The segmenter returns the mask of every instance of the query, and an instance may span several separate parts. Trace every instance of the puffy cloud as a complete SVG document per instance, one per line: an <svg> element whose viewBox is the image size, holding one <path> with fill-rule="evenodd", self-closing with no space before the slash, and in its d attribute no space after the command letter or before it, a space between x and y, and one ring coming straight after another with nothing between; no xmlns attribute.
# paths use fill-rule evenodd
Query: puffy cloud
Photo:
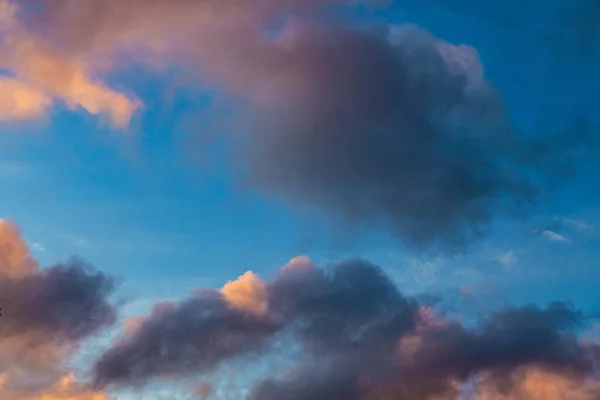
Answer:
<svg viewBox="0 0 600 400"><path fill-rule="evenodd" d="M155 307L151 315L147 318L129 335L118 340L115 345L105 352L95 366L95 379L97 387L112 383L143 383L151 377L177 375L192 370L203 372L211 370L222 361L232 358L238 354L258 349L266 338L279 327L267 317L238 307L228 301L218 290L207 290L181 303Z"/></svg>
<svg viewBox="0 0 600 400"><path fill-rule="evenodd" d="M403 25L384 35L343 28L316 28L300 26L289 34L277 62L280 66L271 79L266 79L262 95L269 99L256 104L253 122L254 132L241 148L239 157L247 162L250 181L267 192L296 204L316 207L350 221L390 229L409 244L424 245L459 245L482 232L486 222L502 209L536 200L535 190L519 169L527 167L515 149L511 130L501 101L492 85L486 79L476 50L468 46L447 43L416 27Z"/></svg>
<svg viewBox="0 0 600 400"><path fill-rule="evenodd" d="M112 279L101 273L93 271L90 267L77 260L73 260L65 263L42 269L30 275L17 279L0 279L0 302L3 306L3 315L7 317L0 328L0 334L7 336L18 335L22 332L33 332L69 340L78 340L113 322L115 316L113 306L106 300L114 288Z"/></svg>
<svg viewBox="0 0 600 400"><path fill-rule="evenodd" d="M46 268L38 268L38 264L30 255L29 249L15 224L0 220L0 305L2 309L2 322L0 326L0 375L2 379L2 393L13 393L16 398L26 398L31 393L42 392L59 378L69 359L81 341L112 324L115 318L115 309L108 299L114 288L114 282L110 277L75 259Z"/></svg>
<svg viewBox="0 0 600 400"><path fill-rule="evenodd" d="M221 292L227 301L234 307L238 308L259 314L264 314L267 310L267 294L265 284L254 274L250 270L236 280L228 282L221 290Z"/></svg>
<svg viewBox="0 0 600 400"><path fill-rule="evenodd" d="M29 275L36 270L38 265L36 261L31 257L27 243L21 236L18 227L12 222L0 219L0 276L5 276L11 278L17 278Z"/></svg>
<svg viewBox="0 0 600 400"><path fill-rule="evenodd" d="M249 273L236 281L247 295L245 288L258 284L268 303L261 315L246 307L230 301L221 291L205 290L186 300L155 309L136 330L127 333L101 356L93 369L98 388L110 385L124 386L144 384L155 379L181 379L215 371L224 363L253 354L252 362L257 362L257 355L267 358L280 338L293 338L301 351L295 356L292 369L255 383L247 398L253 400L293 400L309 398L332 400L365 400L390 398L412 400L458 400L468 385L476 389L480 400L500 400L505 393L514 393L518 400L541 400L535 389L542 378L556 376L555 387L587 394L587 390L567 382L585 382L589 392L599 384L593 378L599 350L595 343L579 341L575 334L586 321L585 315L565 303L553 303L545 307L530 305L499 309L480 321L462 322L441 317L430 307L421 305L415 300L405 298L379 268L363 260L351 260L322 269L303 257L288 263L271 281L257 283L255 276Z"/></svg>
<svg viewBox="0 0 600 400"><path fill-rule="evenodd" d="M478 400L499 399L537 400L547 399L534 391L531 379L525 382L515 381L510 391L500 389L506 375L517 377L521 369L542 366L565 381L569 379L589 381L588 389L594 387L592 351L570 336L579 314L563 304L554 304L544 309L532 306L502 310L491 315L478 325L469 327L450 321L443 322L421 310L419 324L399 338L397 351L374 352L381 344L381 336L360 344L350 351L329 351L318 356L313 355L295 371L284 378L266 380L257 384L248 398L254 400L317 398L331 400L353 399L448 400L462 399L463 389L469 385L474 377L486 376L486 384L478 385ZM517 394L519 390L534 397L490 397L506 393ZM575 389L572 393L578 393L574 384L561 389Z"/></svg>
<svg viewBox="0 0 600 400"><path fill-rule="evenodd" d="M184 376L192 371L212 371L224 361L264 348L270 338L290 327L300 330L314 350L331 346L338 348L351 348L357 341L366 340L369 335L378 335L377 329L387 329L390 335L408 329L412 326L413 307L395 289L389 280L375 267L357 260L342 264L329 273L317 268L284 268L275 280L265 287L269 313L259 314L252 308L248 310L218 291L206 290L183 302L155 310L136 331L120 340L101 357L95 367L97 385L143 383L155 377ZM355 337L355 329L364 329L360 337ZM250 274L241 281L254 279Z"/></svg>

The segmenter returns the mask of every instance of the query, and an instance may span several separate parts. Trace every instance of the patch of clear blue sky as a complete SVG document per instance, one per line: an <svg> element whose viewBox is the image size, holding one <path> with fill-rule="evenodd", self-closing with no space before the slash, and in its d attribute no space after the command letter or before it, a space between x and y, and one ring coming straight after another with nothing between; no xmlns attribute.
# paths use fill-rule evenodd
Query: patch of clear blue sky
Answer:
<svg viewBox="0 0 600 400"><path fill-rule="evenodd" d="M397 281L409 290L466 286L490 282L509 299L534 300L569 299L592 306L594 302L593 283L600 255L593 232L562 232L572 243L550 242L533 234L531 229L543 227L553 214L583 217L589 225L598 220L595 206L598 199L593 173L572 184L553 202L539 209L537 219L515 223L498 220L487 239L475 244L464 256L433 258L412 253L387 236L375 234L342 247L332 247L326 236L328 218L293 209L255 194L239 192L232 183L234 174L226 161L227 147L224 142L204 152L197 151L205 142L194 142L190 138L217 130L212 103L214 92L177 85L177 70L161 76L132 68L112 77L113 83L127 88L143 100L144 108L129 138L104 126L94 117L58 107L45 123L30 124L11 133L12 127L0 127L0 208L2 217L12 217L20 223L28 240L36 243L34 252L45 265L77 253L99 268L124 278L124 295L137 300L131 312L147 307L151 299L184 295L194 286L217 286L249 269L268 276L294 255L307 253L321 263L352 256L363 256L386 267ZM579 109L589 111L600 90L600 82L588 65L573 59L562 59L534 39L521 36L518 32L483 24L474 28L467 20L441 12L399 12L377 15L380 21L417 23L449 42L470 44L478 49L488 76L498 87L514 119L525 129L541 122L554 126ZM504 266L499 259L514 250L515 263ZM209 170L199 164L209 154L211 158ZM226 111L218 117L229 118Z"/></svg>

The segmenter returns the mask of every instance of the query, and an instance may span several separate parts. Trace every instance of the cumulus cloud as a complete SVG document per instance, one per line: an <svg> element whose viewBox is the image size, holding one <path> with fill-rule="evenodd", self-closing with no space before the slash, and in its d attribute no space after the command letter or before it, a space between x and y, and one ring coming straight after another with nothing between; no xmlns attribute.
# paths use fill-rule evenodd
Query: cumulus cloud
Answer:
<svg viewBox="0 0 600 400"><path fill-rule="evenodd" d="M29 275L38 268L38 262L32 258L26 241L22 238L17 225L13 222L0 219L0 274L10 278L17 278Z"/></svg>
<svg viewBox="0 0 600 400"><path fill-rule="evenodd" d="M107 300L114 290L114 282L110 277L75 259L46 268L39 268L38 264L31 256L27 245L15 224L0 220L0 305L2 309L2 322L0 326L0 372L2 393L10 393L16 399L26 398L33 393L42 393L56 382L64 372L68 360L82 341L113 323L116 316L114 306ZM48 399L61 397L57 395Z"/></svg>
<svg viewBox="0 0 600 400"><path fill-rule="evenodd" d="M220 292L213 290L198 293L195 297L178 304L167 304L161 307L155 307L151 315L146 319L127 337L118 340L116 345L107 351L95 365L95 377L96 385L101 387L109 383L118 383L125 382L137 384L143 383L153 376L177 375L190 369L201 372L209 371L220 362L231 358L240 353L258 349L269 335L279 327L267 317L246 310L228 302Z"/></svg>
<svg viewBox="0 0 600 400"><path fill-rule="evenodd" d="M94 374L98 387L140 385L156 379L187 378L198 373L215 371L221 364L253 354L268 357L275 343L282 337L293 337L301 351L292 364L292 369L255 382L247 398L251 400L295 400L309 398L333 400L390 398L412 400L451 399L458 400L467 385L480 393L478 399L493 400L516 398L520 400L547 400L539 390L542 380L554 377L555 389L580 396L596 394L598 382L594 376L598 353L597 344L579 341L575 333L588 321L583 314L566 303L552 303L545 307L531 305L501 308L479 321L463 322L436 315L434 310L402 295L387 276L377 267L363 260L350 260L324 269L301 257L288 264L269 282L260 282L268 300L265 314L257 314L253 308L245 309L216 290L205 290L186 300L160 308L147 317L140 326L116 342L96 363ZM255 276L247 274L240 281L254 281ZM595 397L579 397L587 400Z"/></svg>
<svg viewBox="0 0 600 400"><path fill-rule="evenodd" d="M270 338L297 323L313 348L350 348L363 337L353 337L356 329L365 328L360 336L376 335L376 329L386 327L392 334L412 327L412 305L397 292L391 282L375 267L358 261L345 263L327 273L313 265L296 260L282 270L277 279L265 286L267 305L267 314L256 313L254 308L239 307L239 301L214 290L205 290L197 293L193 298L154 310L133 333L121 339L100 358L95 368L96 381L100 386L113 383L117 384L142 383L154 377L181 376L191 371L210 372L225 361L264 347Z"/></svg>
<svg viewBox="0 0 600 400"><path fill-rule="evenodd" d="M508 151L508 127L502 104L491 84L484 79L477 53L472 47L451 45L418 28L403 25L392 32L391 37L347 29L307 29L299 26L286 42L288 63L270 83L267 101L258 104L254 118L255 128L239 157L246 160L251 182L266 191L293 203L316 206L330 213L358 223L389 228L408 243L420 245L438 241L455 246L481 233L484 225L502 206L534 200L533 192L526 179L520 177L506 160L517 162L518 156Z"/></svg>
<svg viewBox="0 0 600 400"><path fill-rule="evenodd" d="M250 271L247 272L236 280L229 282L220 290L228 303L234 307L238 308L259 314L265 314L267 307L267 295L266 288L262 280Z"/></svg>

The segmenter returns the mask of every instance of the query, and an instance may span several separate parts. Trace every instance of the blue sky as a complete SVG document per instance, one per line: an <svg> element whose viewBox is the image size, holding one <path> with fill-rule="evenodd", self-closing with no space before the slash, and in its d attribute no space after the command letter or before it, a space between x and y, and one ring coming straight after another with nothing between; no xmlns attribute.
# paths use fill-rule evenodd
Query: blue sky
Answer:
<svg viewBox="0 0 600 400"><path fill-rule="evenodd" d="M218 287L250 270L268 279L294 256L305 255L323 265L358 256L379 264L406 293L430 292L447 297L448 309L485 310L506 303L571 301L586 311L598 307L596 283L599 279L598 194L594 155L577 161L578 173L562 182L557 190L534 206L524 218L498 213L485 228L485 234L457 251L416 250L385 228L347 226L323 209L302 206L243 182L244 166L232 165L231 135L245 126L222 124L237 119L239 95L224 95L216 84L203 85L196 75L176 69L180 63L156 70L140 61L113 68L103 75L106 86L139 99L143 105L133 115L126 129L113 125L102 113L95 115L83 106L69 108L59 94L44 115L24 120L0 122L0 217L16 221L36 258L45 266L76 255L123 281L115 296L131 303L121 313L134 315L146 312L156 301L187 296L193 287ZM451 44L466 44L476 49L488 80L495 86L512 122L521 130L542 137L583 117L597 122L600 78L593 52L582 54L571 46L556 49L556 42L539 39L548 32L566 37L549 19L507 27L487 17L484 11L467 16L434 7L412 9L401 4L369 16L367 11L351 9L346 20L355 25L412 23Z"/></svg>

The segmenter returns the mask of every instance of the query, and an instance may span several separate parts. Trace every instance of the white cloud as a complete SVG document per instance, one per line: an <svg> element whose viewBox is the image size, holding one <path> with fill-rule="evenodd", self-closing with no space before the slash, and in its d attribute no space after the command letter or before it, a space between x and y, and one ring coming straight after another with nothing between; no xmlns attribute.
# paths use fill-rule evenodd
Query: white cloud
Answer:
<svg viewBox="0 0 600 400"><path fill-rule="evenodd" d="M540 232L540 236L541 236L553 242L564 243L570 244L573 242L564 236L562 235L561 235L556 232L549 229L545 229Z"/></svg>
<svg viewBox="0 0 600 400"><path fill-rule="evenodd" d="M37 242L34 242L30 243L30 246L33 250L38 252L42 252L46 251L46 247L41 243L36 241Z"/></svg>
<svg viewBox="0 0 600 400"><path fill-rule="evenodd" d="M555 217L554 219L568 226L573 229L577 230L577 231L589 233L595 230L595 226L584 221L580 219L568 218Z"/></svg>

